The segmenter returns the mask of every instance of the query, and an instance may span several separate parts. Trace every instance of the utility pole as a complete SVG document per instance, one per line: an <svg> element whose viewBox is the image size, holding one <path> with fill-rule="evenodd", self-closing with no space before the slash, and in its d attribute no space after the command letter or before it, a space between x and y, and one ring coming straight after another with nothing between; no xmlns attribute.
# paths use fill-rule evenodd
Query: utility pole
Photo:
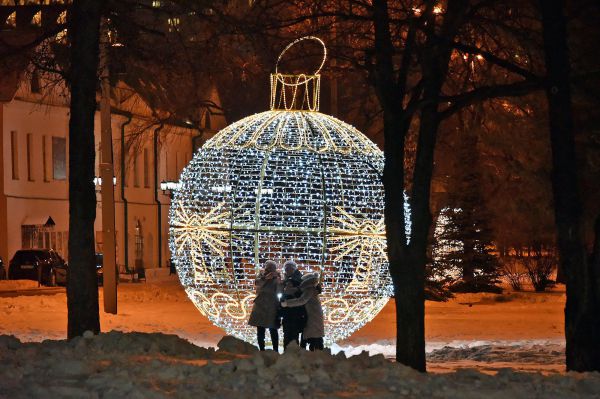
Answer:
<svg viewBox="0 0 600 399"><path fill-rule="evenodd" d="M100 109L101 117L101 152L100 167L101 189L102 221L103 247L103 276L104 312L117 314L117 283L115 237L115 218L114 185L113 180L114 172L112 142L109 66L108 54L110 45L107 24L105 19L102 23L100 42L100 63L101 95Z"/></svg>

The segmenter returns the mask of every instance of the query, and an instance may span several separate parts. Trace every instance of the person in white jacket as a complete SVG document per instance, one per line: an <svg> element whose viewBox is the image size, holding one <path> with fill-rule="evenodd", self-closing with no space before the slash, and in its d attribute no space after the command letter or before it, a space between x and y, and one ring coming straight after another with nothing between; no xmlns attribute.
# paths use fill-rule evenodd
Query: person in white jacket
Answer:
<svg viewBox="0 0 600 399"><path fill-rule="evenodd" d="M322 306L319 296L320 292L319 281L319 273L310 273L303 276L299 287L302 293L300 297L286 300L280 305L283 307L292 307L305 306L307 317L306 324L302 332L303 338L308 343L310 351L318 350L322 350L324 346L323 340L324 336L324 319Z"/></svg>

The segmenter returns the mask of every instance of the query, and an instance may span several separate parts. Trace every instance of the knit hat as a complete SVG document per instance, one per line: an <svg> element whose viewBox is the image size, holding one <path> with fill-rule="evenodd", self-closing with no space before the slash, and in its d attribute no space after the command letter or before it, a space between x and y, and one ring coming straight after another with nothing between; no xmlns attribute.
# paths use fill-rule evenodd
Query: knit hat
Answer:
<svg viewBox="0 0 600 399"><path fill-rule="evenodd" d="M290 260L289 260L285 262L283 266L283 270L286 271L288 267L290 267L294 269L292 270L297 270L297 265L294 261Z"/></svg>
<svg viewBox="0 0 600 399"><path fill-rule="evenodd" d="M265 273L269 273L276 272L277 270L277 264L275 261L269 260L267 261L266 261L264 265L264 269Z"/></svg>

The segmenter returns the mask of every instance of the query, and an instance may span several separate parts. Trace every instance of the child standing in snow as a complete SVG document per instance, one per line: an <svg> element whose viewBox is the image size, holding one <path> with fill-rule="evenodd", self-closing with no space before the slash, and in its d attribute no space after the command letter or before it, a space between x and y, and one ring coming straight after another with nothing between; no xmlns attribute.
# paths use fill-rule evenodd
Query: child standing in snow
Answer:
<svg viewBox="0 0 600 399"><path fill-rule="evenodd" d="M255 280L256 290L256 296L248 324L257 327L257 339L259 347L261 351L265 351L265 330L269 329L271 339L274 351L278 351L278 346L279 338L278 334L279 322L278 314L279 308L279 303L277 295L280 287L280 277L277 271L277 264L273 261L266 261L263 270Z"/></svg>
<svg viewBox="0 0 600 399"><path fill-rule="evenodd" d="M280 305L285 308L292 307L305 306L307 315L307 321L302 333L304 339L308 343L310 351L323 350L324 324L324 320L322 307L319 296L320 292L317 286L319 285L319 275L316 273L311 273L303 276L299 287L302 293L300 297L287 300Z"/></svg>

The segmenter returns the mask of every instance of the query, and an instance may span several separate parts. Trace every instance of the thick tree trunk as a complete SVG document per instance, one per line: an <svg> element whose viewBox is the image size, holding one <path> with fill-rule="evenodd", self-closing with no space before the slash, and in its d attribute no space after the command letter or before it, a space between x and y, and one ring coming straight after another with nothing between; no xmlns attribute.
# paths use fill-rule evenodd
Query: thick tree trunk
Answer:
<svg viewBox="0 0 600 399"><path fill-rule="evenodd" d="M439 94L446 76L450 53L448 45L453 39L466 3L462 0L448 1L448 11L441 31L446 41L439 40L434 33L433 1L429 1L427 6L431 22L426 55L429 59L424 67L424 90L412 194L410 199L411 207L411 235L409 244L405 233L404 192L404 162L405 138L410 125L411 117L403 107L407 74L405 69L410 65L410 47L413 43L408 39L403 55L402 66L399 72L395 71L393 62L394 50L390 35L388 4L387 0L373 0L373 16L375 31L375 48L376 64L374 72L374 79L377 93L384 114L385 159L384 176L385 198L385 216L389 266L394 285L396 308L396 360L419 371L426 371L425 349L424 300L425 273L429 233L431 224L430 201L430 189L437 129L439 125L438 104Z"/></svg>
<svg viewBox="0 0 600 399"><path fill-rule="evenodd" d="M385 161L383 178L385 191L385 215L387 246L390 273L393 279L396 308L396 360L417 370L425 371L424 342L424 288L420 278L420 271L413 267L413 261L408 259L404 201L404 162L405 140L410 122L403 111L402 103L404 82L398 82L395 76L393 60L394 50L390 33L387 0L374 0L373 5L374 14L376 66L374 73L374 77L378 98L383 109L384 125L384 142Z"/></svg>
<svg viewBox="0 0 600 399"><path fill-rule="evenodd" d="M553 167L552 176L558 248L562 270L566 279L567 297L565 312L566 359L567 370L584 371L600 371L600 308L598 279L586 255L581 223L582 209L579 191L571 102L566 22L564 14L564 1L552 1L540 0L542 14L544 47L547 75L547 94Z"/></svg>
<svg viewBox="0 0 600 399"><path fill-rule="evenodd" d="M98 289L95 264L94 223L96 212L96 197L94 183L95 148L94 139L94 118L96 107L97 74L99 53L99 32L102 0L75 0L71 6L69 20L69 31L71 46L71 67L69 77L71 96L69 131L69 270L67 289L68 317L68 338L82 335L87 329L97 334L100 330L98 300Z"/></svg>
<svg viewBox="0 0 600 399"><path fill-rule="evenodd" d="M600 302L600 215L598 215L595 222L594 229L594 239L593 250L591 256L591 262L592 274L594 278L595 282L594 282L596 289L596 298L597 302Z"/></svg>

